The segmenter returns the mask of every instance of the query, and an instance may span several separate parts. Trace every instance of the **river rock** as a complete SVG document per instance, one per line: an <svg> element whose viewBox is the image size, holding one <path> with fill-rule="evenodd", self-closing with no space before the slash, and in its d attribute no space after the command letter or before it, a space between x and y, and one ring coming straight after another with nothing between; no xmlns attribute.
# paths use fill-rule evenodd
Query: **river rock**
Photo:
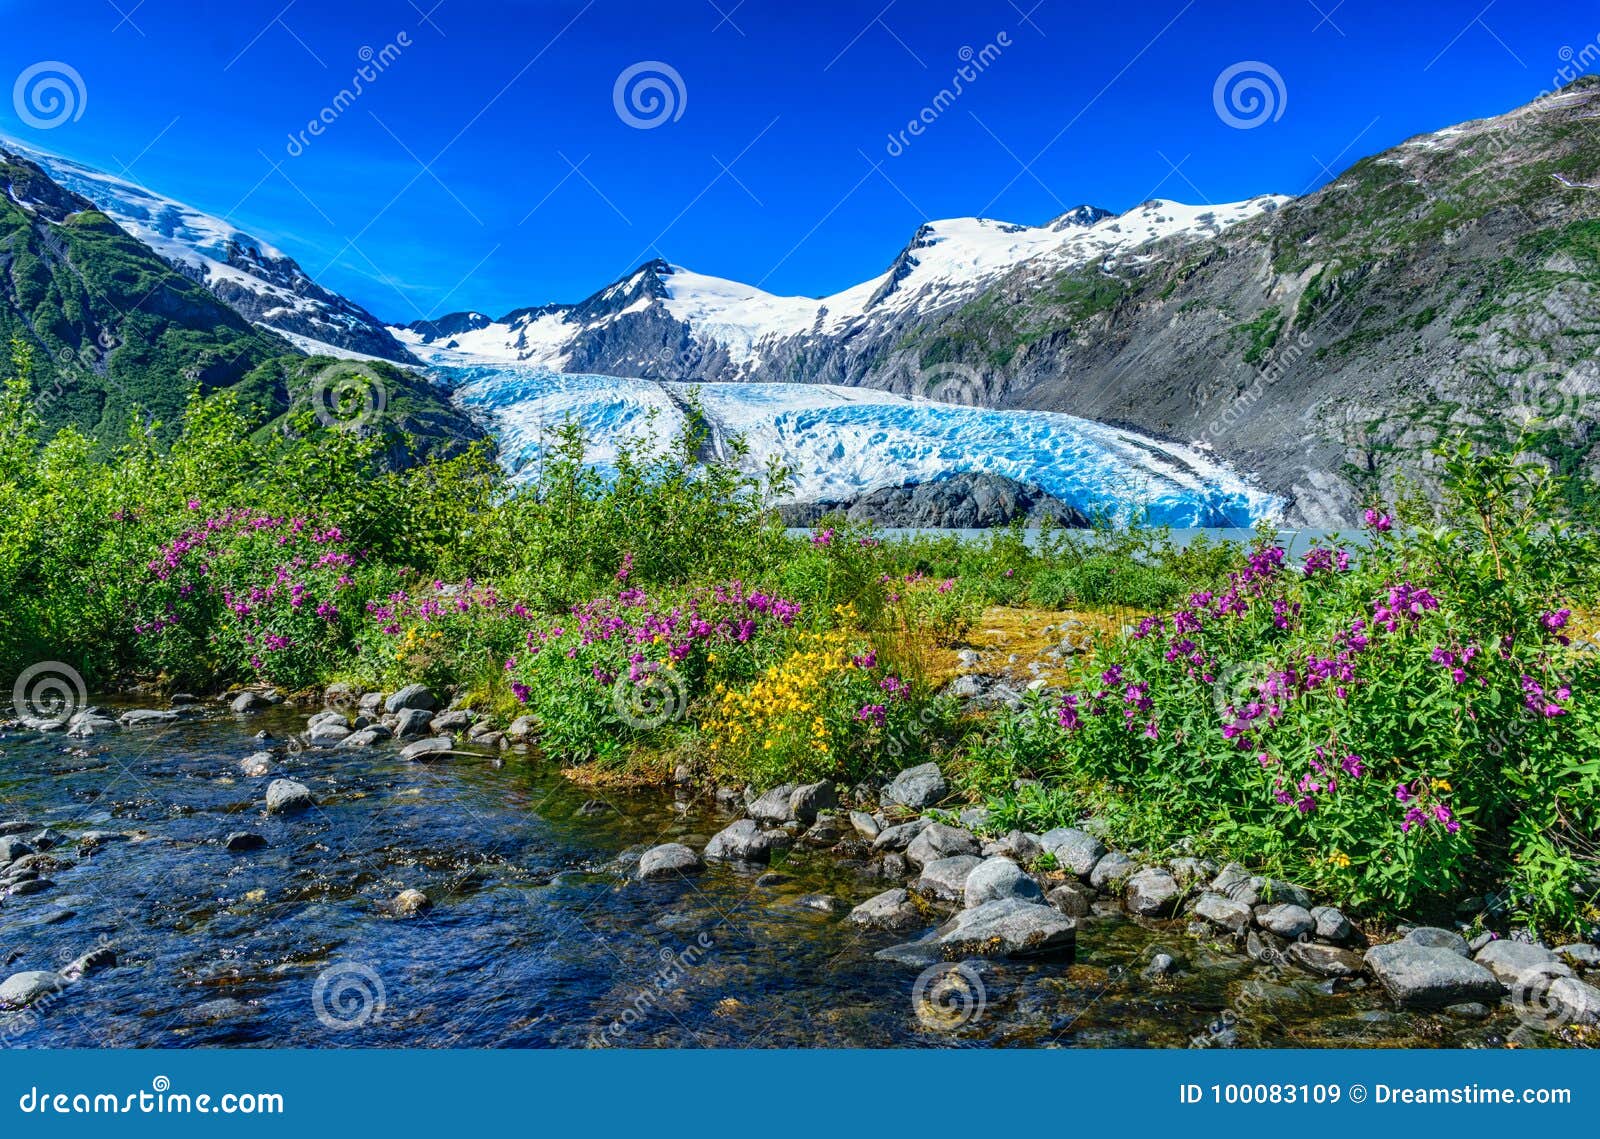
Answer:
<svg viewBox="0 0 1600 1139"><path fill-rule="evenodd" d="M1572 943L1555 947L1553 952L1573 966L1585 969L1600 968L1600 946L1584 943Z"/></svg>
<svg viewBox="0 0 1600 1139"><path fill-rule="evenodd" d="M337 744L342 749L361 749L371 747L390 738L391 734L389 730L381 725L376 725L351 733Z"/></svg>
<svg viewBox="0 0 1600 1139"><path fill-rule="evenodd" d="M850 823L859 836L869 840L877 839L883 828L872 815L862 810L851 810L849 814Z"/></svg>
<svg viewBox="0 0 1600 1139"><path fill-rule="evenodd" d="M1052 854L1062 869L1086 880L1097 864L1107 853L1104 843L1098 838L1080 829L1067 827L1052 829L1040 836L1039 842L1045 853Z"/></svg>
<svg viewBox="0 0 1600 1139"><path fill-rule="evenodd" d="M795 787L789 798L790 816L803 825L808 825L814 822L821 811L835 809L838 805L838 798L832 782L819 782Z"/></svg>
<svg viewBox="0 0 1600 1139"><path fill-rule="evenodd" d="M897 825L883 828L873 841L873 849L880 851L904 851L920 832L931 825L931 820L919 818Z"/></svg>
<svg viewBox="0 0 1600 1139"><path fill-rule="evenodd" d="M849 832L846 822L835 812L826 811L819 814L813 823L801 836L804 841L815 846L830 847L840 842Z"/></svg>
<svg viewBox="0 0 1600 1139"><path fill-rule="evenodd" d="M1540 1007L1552 1010L1556 1015L1572 1023L1591 1027L1600 1022L1600 989L1570 977L1557 977L1549 983L1546 999Z"/></svg>
<svg viewBox="0 0 1600 1139"><path fill-rule="evenodd" d="M1560 961L1554 953L1544 947L1506 939L1492 941L1475 955L1474 960L1487 969L1508 986L1514 986L1524 975L1537 971L1548 977L1572 975L1570 967Z"/></svg>
<svg viewBox="0 0 1600 1139"><path fill-rule="evenodd" d="M1283 904L1296 906L1309 911L1313 903L1312 896L1304 887L1277 879L1257 878L1254 882L1261 902L1268 904Z"/></svg>
<svg viewBox="0 0 1600 1139"><path fill-rule="evenodd" d="M835 896L822 893L808 893L796 899L795 904L800 907L822 913L833 914L843 912L849 908L847 904Z"/></svg>
<svg viewBox="0 0 1600 1139"><path fill-rule="evenodd" d="M433 714L425 709L415 708L404 708L394 714L391 729L396 737L403 739L419 737L428 733Z"/></svg>
<svg viewBox="0 0 1600 1139"><path fill-rule="evenodd" d="M524 715L514 718L506 728L506 737L513 742L520 743L526 742L535 736L538 731L538 719L531 715Z"/></svg>
<svg viewBox="0 0 1600 1139"><path fill-rule="evenodd" d="M988 902L973 908L960 910L952 920L934 932L933 939L945 960L959 960L971 957L1033 958L1069 955L1075 944L1076 922L1051 907L1017 898L1008 898Z"/></svg>
<svg viewBox="0 0 1600 1139"><path fill-rule="evenodd" d="M1038 841L1038 837L1019 830L1012 830L999 839L984 845L982 852L985 857L1001 856L1009 858L1021 865L1030 865L1043 854L1043 848Z"/></svg>
<svg viewBox="0 0 1600 1139"><path fill-rule="evenodd" d="M343 712L331 709L325 709L310 716L307 721L307 731L314 731L320 726L326 724L336 724L347 727L349 726L349 719Z"/></svg>
<svg viewBox="0 0 1600 1139"><path fill-rule="evenodd" d="M39 851L47 851L66 842L66 836L50 828L46 827L31 836L28 841Z"/></svg>
<svg viewBox="0 0 1600 1139"><path fill-rule="evenodd" d="M758 863L769 862L774 853L787 849L792 840L784 831L774 829L764 830L753 819L740 819L714 836L707 845L704 856L708 859Z"/></svg>
<svg viewBox="0 0 1600 1139"><path fill-rule="evenodd" d="M1130 913L1146 917L1166 917L1175 909L1182 892L1176 878L1165 868L1151 867L1137 871L1128 877L1125 889L1125 904Z"/></svg>
<svg viewBox="0 0 1600 1139"><path fill-rule="evenodd" d="M983 861L974 854L960 854L927 861L922 867L922 872L915 884L915 889L923 896L947 902L959 901L963 898L967 877Z"/></svg>
<svg viewBox="0 0 1600 1139"><path fill-rule="evenodd" d="M1297 941L1289 944L1286 953L1290 961L1304 969L1320 976L1338 978L1357 976L1363 971L1365 963L1361 955L1349 949L1331 945Z"/></svg>
<svg viewBox="0 0 1600 1139"><path fill-rule="evenodd" d="M1138 866L1134 860L1119 852L1110 852L1101 858L1095 865L1089 875L1089 883L1098 890L1114 889L1134 873Z"/></svg>
<svg viewBox="0 0 1600 1139"><path fill-rule="evenodd" d="M776 825L792 821L795 817L790 805L790 798L797 788L797 784L787 783L769 789L751 802L747 809L750 817L758 822L769 825Z"/></svg>
<svg viewBox="0 0 1600 1139"><path fill-rule="evenodd" d="M267 789L265 799L267 812L275 814L293 813L307 809L315 805L315 801L308 787L296 781L281 778L273 780Z"/></svg>
<svg viewBox="0 0 1600 1139"><path fill-rule="evenodd" d="M1329 906L1316 906L1309 911L1316 924L1314 932L1316 937L1340 945L1346 944L1355 939L1355 929L1339 909Z"/></svg>
<svg viewBox="0 0 1600 1139"><path fill-rule="evenodd" d="M460 731L470 728L473 723L473 715L468 709L451 709L433 716L429 726L433 732L453 732Z"/></svg>
<svg viewBox="0 0 1600 1139"><path fill-rule="evenodd" d="M309 733L306 738L307 745L314 748L331 748L339 746L343 741L353 734L351 729L344 723L324 722Z"/></svg>
<svg viewBox="0 0 1600 1139"><path fill-rule="evenodd" d="M115 966L118 962L117 954L111 947L102 945L83 954L76 958L63 968L61 976L68 981L74 981L94 972Z"/></svg>
<svg viewBox="0 0 1600 1139"><path fill-rule="evenodd" d="M1223 894L1207 892L1201 896L1193 908L1195 914L1236 934L1242 934L1249 926L1253 916L1250 907Z"/></svg>
<svg viewBox="0 0 1600 1139"><path fill-rule="evenodd" d="M29 877L21 880L13 881L6 892L13 896L26 896L41 893L54 887L53 881L40 877Z"/></svg>
<svg viewBox="0 0 1600 1139"><path fill-rule="evenodd" d="M260 712L272 706L270 701L260 692L252 690L246 690L236 695L229 706L234 713L244 714Z"/></svg>
<svg viewBox="0 0 1600 1139"><path fill-rule="evenodd" d="M395 913L400 916L413 916L421 913L432 907L431 901L425 893L415 888L409 888L401 891L394 899L392 905Z"/></svg>
<svg viewBox="0 0 1600 1139"><path fill-rule="evenodd" d="M1046 897L1049 903L1066 916L1074 918L1088 916L1093 908L1093 893L1085 886L1077 882L1068 882L1053 888Z"/></svg>
<svg viewBox="0 0 1600 1139"><path fill-rule="evenodd" d="M1425 947L1446 949L1463 957L1470 957L1470 952L1466 939L1456 931L1435 927L1415 927L1407 932L1402 940L1411 944Z"/></svg>
<svg viewBox="0 0 1600 1139"><path fill-rule="evenodd" d="M1172 859L1169 865L1173 876L1180 886L1185 890L1204 883L1218 873L1215 864L1203 859L1185 856Z"/></svg>
<svg viewBox="0 0 1600 1139"><path fill-rule="evenodd" d="M401 749L399 753L400 758L413 762L424 763L437 761L447 753L455 749L455 740L449 735L430 737L414 741Z"/></svg>
<svg viewBox="0 0 1600 1139"><path fill-rule="evenodd" d="M245 757L240 764L241 773L249 777L260 777L269 774L276 764L276 758L271 752L261 751Z"/></svg>
<svg viewBox="0 0 1600 1139"><path fill-rule="evenodd" d="M134 709L123 714L119 719L125 727L132 728L154 726L176 723L180 718L180 712L168 709Z"/></svg>
<svg viewBox="0 0 1600 1139"><path fill-rule="evenodd" d="M384 705L385 710L392 715L403 710L412 709L432 712L438 707L438 701L434 694L426 685L418 683L406 686L388 697Z"/></svg>
<svg viewBox="0 0 1600 1139"><path fill-rule="evenodd" d="M948 787L937 764L931 762L901 771L880 793L880 799L883 803L901 806L913 810L921 810L937 803L945 798L948 793Z"/></svg>
<svg viewBox="0 0 1600 1139"><path fill-rule="evenodd" d="M699 855L692 848L680 843L666 843L651 848L642 855L637 876L642 880L653 880L695 873L702 869L703 863Z"/></svg>
<svg viewBox="0 0 1600 1139"><path fill-rule="evenodd" d="M893 888L879 894L855 907L849 914L849 920L854 924L868 929L887 930L901 930L913 928L924 923L923 913L905 888Z"/></svg>
<svg viewBox="0 0 1600 1139"><path fill-rule="evenodd" d="M379 691L364 692L356 703L357 711L362 715L374 718L380 715L385 709L385 694Z"/></svg>
<svg viewBox="0 0 1600 1139"><path fill-rule="evenodd" d="M1364 962L1394 1000L1407 1007L1442 1008L1449 1005L1475 1001L1492 1004L1501 998L1504 988L1494 974L1454 950L1409 940L1403 940L1375 947L1366 953Z"/></svg>
<svg viewBox="0 0 1600 1139"><path fill-rule="evenodd" d="M915 866L925 866L935 861L956 856L977 856L982 846L971 833L965 830L934 822L921 830L906 847L906 859Z"/></svg>
<svg viewBox="0 0 1600 1139"><path fill-rule="evenodd" d="M1308 910L1295 904L1282 903L1258 909L1254 919L1262 928L1288 940L1294 940L1313 932L1316 927L1316 921Z"/></svg>
<svg viewBox="0 0 1600 1139"><path fill-rule="evenodd" d="M90 855L109 844L131 841L130 836L121 832L108 831L95 829L80 833L77 838L80 855Z"/></svg>
<svg viewBox="0 0 1600 1139"><path fill-rule="evenodd" d="M13 974L0 984L0 1008L13 1009L26 1008L46 996L67 988L68 980L53 971L33 970Z"/></svg>
<svg viewBox="0 0 1600 1139"><path fill-rule="evenodd" d="M14 835L7 835L0 838L0 866L7 866L26 855L34 853L34 848L20 838Z"/></svg>
<svg viewBox="0 0 1600 1139"><path fill-rule="evenodd" d="M965 908L974 908L987 902L1005 898L1019 898L1035 902L1042 900L1042 892L1038 884L1011 859L1003 856L994 856L986 859L973 868L966 879L963 890L963 899Z"/></svg>

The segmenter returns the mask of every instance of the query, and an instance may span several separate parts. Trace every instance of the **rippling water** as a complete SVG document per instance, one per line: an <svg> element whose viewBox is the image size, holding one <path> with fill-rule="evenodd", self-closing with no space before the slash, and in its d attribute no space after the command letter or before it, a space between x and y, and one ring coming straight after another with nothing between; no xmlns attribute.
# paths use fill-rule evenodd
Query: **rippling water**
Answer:
<svg viewBox="0 0 1600 1139"><path fill-rule="evenodd" d="M632 882L631 860L645 844L677 839L697 846L728 821L703 800L585 790L521 757L459 756L439 765L412 765L389 751L280 753L277 772L310 786L319 806L296 817L265 816L261 802L270 777L244 777L239 761L260 746L250 736L262 726L287 739L303 721L281 710L261 717L222 716L107 737L81 750L63 737L20 732L0 739L0 818L34 820L66 835L50 890L0 901L2 973L57 968L103 941L116 949L119 965L88 976L30 1014L0 1014L0 1041L11 1046L583 1046L600 1041L626 1046L1185 1045L1227 1009L1246 1009L1240 1042L1271 1045L1466 1044L1501 1037L1517 1025L1507 1013L1482 1024L1394 1013L1375 993L1324 994L1309 976L1264 979L1238 957L1214 951L1172 926L1136 924L1116 915L1086 920L1073 964L977 963L982 999L951 1029L923 1024L911 995L919 971L873 960L874 951L915 934L861 933L842 917L801 905L802 896L826 891L852 905L883 889L824 852L795 854L778 884L757 884L761 870L714 867L688 884ZM1137 968L1158 947L1185 959L1190 971L1176 982L1145 981ZM395 917L389 902L404 888L423 889L435 905L420 917ZM270 845L252 853L230 854L218 840L234 830L258 831ZM76 836L97 828L134 836L80 856Z"/></svg>

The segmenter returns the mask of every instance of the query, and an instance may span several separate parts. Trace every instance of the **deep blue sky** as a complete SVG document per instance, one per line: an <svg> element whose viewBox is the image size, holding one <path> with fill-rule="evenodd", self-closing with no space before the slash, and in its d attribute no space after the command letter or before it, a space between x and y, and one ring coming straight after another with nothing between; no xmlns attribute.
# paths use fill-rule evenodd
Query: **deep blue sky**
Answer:
<svg viewBox="0 0 1600 1139"><path fill-rule="evenodd" d="M316 277L394 321L471 307L498 315L515 306L581 298L652 255L785 293L825 294L880 272L923 219L978 214L1035 224L1083 201L1122 211L1151 196L1220 203L1264 192L1304 193L1356 159L1420 132L1507 109L1550 87L1563 60L1600 37L1600 4L1282 0L1271 4L1173 0L1085 4L1056 0L776 2L772 0L526 0L491 4L452 0L229 0L34 0L1 3L0 87L39 61L61 60L80 72L88 94L82 117L47 131L26 126L0 91L0 131L130 177L286 248ZM613 106L613 81L632 63L667 61L687 89L681 117L648 131L625 125ZM1213 81L1238 61L1266 61L1288 92L1281 117L1250 130L1230 128L1213 108ZM1004 33L1012 42L902 155L886 155L887 139L950 83L965 46L977 51ZM290 137L349 85L363 46L377 51L405 32L412 44L297 158L285 153Z"/></svg>

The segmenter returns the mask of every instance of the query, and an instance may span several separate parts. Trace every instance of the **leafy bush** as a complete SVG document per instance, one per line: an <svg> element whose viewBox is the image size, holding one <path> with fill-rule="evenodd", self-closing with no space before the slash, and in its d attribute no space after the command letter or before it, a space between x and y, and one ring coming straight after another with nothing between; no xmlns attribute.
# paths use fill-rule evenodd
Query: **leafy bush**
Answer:
<svg viewBox="0 0 1600 1139"><path fill-rule="evenodd" d="M1568 594L1593 564L1593 548L1553 514L1562 490L1541 468L1459 449L1446 458L1451 491L1441 517L1400 528L1385 514L1368 511L1372 546L1359 560L1342 550L1314 548L1295 566L1275 544L1258 543L1220 592L1197 592L1182 609L1143 621L1133 635L1101 656L1093 680L1065 694L1057 709L1062 751L1056 775L1158 809L1128 813L1131 840L1160 846L1200 829L1214 849L1315 880L1358 902L1408 909L1458 898L1468 889L1503 889L1522 913L1541 922L1576 925L1591 875L1600 767L1594 761L1600 664L1567 645Z"/></svg>

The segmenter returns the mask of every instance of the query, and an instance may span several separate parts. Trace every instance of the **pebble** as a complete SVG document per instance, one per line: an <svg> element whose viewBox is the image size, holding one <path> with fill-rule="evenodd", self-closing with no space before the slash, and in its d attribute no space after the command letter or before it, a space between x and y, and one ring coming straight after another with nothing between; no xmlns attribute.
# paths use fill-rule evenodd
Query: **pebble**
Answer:
<svg viewBox="0 0 1600 1139"><path fill-rule="evenodd" d="M430 908L432 904L427 895L418 889L408 888L400 892L394 899L392 904L396 913L401 916L411 916L421 913Z"/></svg>
<svg viewBox="0 0 1600 1139"><path fill-rule="evenodd" d="M308 787L296 781L280 778L273 781L267 788L265 802L268 813L279 814L298 812L309 808L315 805L315 801Z"/></svg>

